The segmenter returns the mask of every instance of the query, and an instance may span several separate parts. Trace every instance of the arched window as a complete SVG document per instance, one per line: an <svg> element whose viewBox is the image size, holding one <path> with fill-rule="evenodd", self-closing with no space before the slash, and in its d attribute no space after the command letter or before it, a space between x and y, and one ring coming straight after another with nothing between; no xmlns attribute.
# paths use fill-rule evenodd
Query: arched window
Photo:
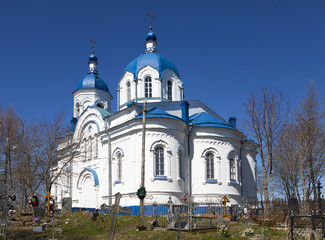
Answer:
<svg viewBox="0 0 325 240"><path fill-rule="evenodd" d="M98 138L97 134L95 134L94 139L94 156L95 158L98 157Z"/></svg>
<svg viewBox="0 0 325 240"><path fill-rule="evenodd" d="M155 175L158 176L163 176L165 175L164 162L164 148L161 146L157 146L154 150L155 169Z"/></svg>
<svg viewBox="0 0 325 240"><path fill-rule="evenodd" d="M150 76L149 76L145 78L145 97L147 98L151 98L152 96L152 80Z"/></svg>
<svg viewBox="0 0 325 240"><path fill-rule="evenodd" d="M179 154L179 177L182 178L183 178L183 173L182 175L183 169L182 171L183 166L182 161L183 161L182 156L182 151L180 150L178 154Z"/></svg>
<svg viewBox="0 0 325 240"><path fill-rule="evenodd" d="M214 157L213 153L209 152L208 153L207 152L205 156L206 168L206 179L214 179Z"/></svg>
<svg viewBox="0 0 325 240"><path fill-rule="evenodd" d="M101 102L99 102L95 105L100 108L104 108L104 104Z"/></svg>
<svg viewBox="0 0 325 240"><path fill-rule="evenodd" d="M128 103L131 99L131 85L129 81L128 81L126 85L127 87L127 101Z"/></svg>
<svg viewBox="0 0 325 240"><path fill-rule="evenodd" d="M117 161L117 180L121 180L122 178L122 156L120 152L119 153L118 152L116 157Z"/></svg>
<svg viewBox="0 0 325 240"><path fill-rule="evenodd" d="M235 160L233 159L229 159L230 176L230 181L236 181L236 169Z"/></svg>
<svg viewBox="0 0 325 240"><path fill-rule="evenodd" d="M170 79L167 84L168 99L168 100L172 100L172 82Z"/></svg>
<svg viewBox="0 0 325 240"><path fill-rule="evenodd" d="M88 156L88 160L91 160L92 158L92 144L93 140L90 136L88 142L89 140L89 147L88 152L89 150Z"/></svg>
<svg viewBox="0 0 325 240"><path fill-rule="evenodd" d="M233 182L237 182L237 155L235 151L231 151L228 155L229 165L229 171L230 181Z"/></svg>
<svg viewBox="0 0 325 240"><path fill-rule="evenodd" d="M85 162L87 159L87 151L88 153L87 148L88 146L87 141L85 138L83 142L84 149L83 149Z"/></svg>
<svg viewBox="0 0 325 240"><path fill-rule="evenodd" d="M76 115L75 113L76 117L79 117L80 113L80 104L77 102L75 106Z"/></svg>

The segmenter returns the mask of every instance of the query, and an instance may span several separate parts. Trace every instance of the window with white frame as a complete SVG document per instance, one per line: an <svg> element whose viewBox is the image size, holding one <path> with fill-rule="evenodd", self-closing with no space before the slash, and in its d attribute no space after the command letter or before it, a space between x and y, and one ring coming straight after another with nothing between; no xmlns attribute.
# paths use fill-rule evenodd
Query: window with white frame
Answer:
<svg viewBox="0 0 325 240"><path fill-rule="evenodd" d="M131 85L129 81L128 81L126 85L127 87L127 101L128 103L131 99Z"/></svg>
<svg viewBox="0 0 325 240"><path fill-rule="evenodd" d="M180 150L178 154L179 154L179 178L183 178L182 170L183 166L182 161L183 160L182 157L182 151Z"/></svg>
<svg viewBox="0 0 325 240"><path fill-rule="evenodd" d="M230 176L230 181L236 181L236 169L235 160L233 159L229 159Z"/></svg>
<svg viewBox="0 0 325 240"><path fill-rule="evenodd" d="M94 156L95 158L98 157L98 138L97 134L95 134L94 139Z"/></svg>
<svg viewBox="0 0 325 240"><path fill-rule="evenodd" d="M164 148L161 146L157 146L156 148L155 146L154 153L155 171L155 176L164 176L165 172L164 154Z"/></svg>
<svg viewBox="0 0 325 240"><path fill-rule="evenodd" d="M215 178L214 171L215 171L214 166L214 154L212 152L208 152L208 154L207 152L205 156L206 172L206 179L213 179Z"/></svg>
<svg viewBox="0 0 325 240"><path fill-rule="evenodd" d="M87 145L87 141L85 138L83 142L83 149L85 162L87 159L87 154L88 156L87 152L88 153L87 149L88 143Z"/></svg>
<svg viewBox="0 0 325 240"><path fill-rule="evenodd" d="M230 181L233 182L237 182L237 155L235 151L231 151L228 155L229 163L229 171Z"/></svg>
<svg viewBox="0 0 325 240"><path fill-rule="evenodd" d="M91 137L89 137L89 150L87 151L89 151L88 155L88 159L91 160L92 158L92 148L93 138Z"/></svg>
<svg viewBox="0 0 325 240"><path fill-rule="evenodd" d="M167 83L167 88L168 96L168 100L172 100L172 82L170 79Z"/></svg>
<svg viewBox="0 0 325 240"><path fill-rule="evenodd" d="M117 176L117 180L121 180L122 178L122 156L120 152L118 152L116 156L117 166L116 170Z"/></svg>
<svg viewBox="0 0 325 240"><path fill-rule="evenodd" d="M145 79L145 97L147 98L151 98L152 96L152 80L150 76L147 76Z"/></svg>

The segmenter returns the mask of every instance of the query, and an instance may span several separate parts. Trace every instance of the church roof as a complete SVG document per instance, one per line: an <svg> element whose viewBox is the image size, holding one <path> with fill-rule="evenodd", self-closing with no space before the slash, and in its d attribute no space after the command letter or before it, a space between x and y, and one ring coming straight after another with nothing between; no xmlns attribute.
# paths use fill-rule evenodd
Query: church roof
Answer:
<svg viewBox="0 0 325 240"><path fill-rule="evenodd" d="M182 120L183 121L182 119L176 116L170 114L159 108L154 107L146 113L146 118L166 118L178 120ZM135 118L136 119L141 119L143 115L143 113L136 115Z"/></svg>
<svg viewBox="0 0 325 240"><path fill-rule="evenodd" d="M96 74L89 73L91 74L87 74L78 84L77 89L86 88L84 89L94 88L99 89L104 91L109 92L108 86L106 84L102 78Z"/></svg>
<svg viewBox="0 0 325 240"><path fill-rule="evenodd" d="M100 113L103 119L107 116L110 116L111 114L111 113L104 109L99 107L95 106L96 108Z"/></svg>
<svg viewBox="0 0 325 240"><path fill-rule="evenodd" d="M169 69L174 71L178 76L179 78L179 73L175 65L170 61L159 54L155 52L148 52L150 53L146 53L142 54L133 60L128 64L124 70L123 74L127 71L133 73L134 77L137 78L137 73L138 75L139 70L148 65L149 65L154 68L159 72L159 76L161 77L164 72L165 71Z"/></svg>
<svg viewBox="0 0 325 240"><path fill-rule="evenodd" d="M218 119L205 112L200 112L202 113L197 113L191 116L190 117L189 119L193 126L211 127L215 127L226 128L236 130L234 127L229 124Z"/></svg>

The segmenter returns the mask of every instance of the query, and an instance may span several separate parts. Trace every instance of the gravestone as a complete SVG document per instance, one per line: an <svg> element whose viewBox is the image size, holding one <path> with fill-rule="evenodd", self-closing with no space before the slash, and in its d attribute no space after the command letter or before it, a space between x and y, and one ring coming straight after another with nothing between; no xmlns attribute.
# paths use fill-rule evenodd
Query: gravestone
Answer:
<svg viewBox="0 0 325 240"><path fill-rule="evenodd" d="M115 193L115 203L113 206L109 206L105 204L105 203L100 206L101 210L105 211L109 211L113 213L111 223L110 231L109 240L113 240L114 238L115 228L116 224L117 216L119 213L124 213L128 215L132 212L130 208L121 208L120 204L119 206L120 200L120 199L122 196L119 191L116 195Z"/></svg>
<svg viewBox="0 0 325 240"><path fill-rule="evenodd" d="M298 199L293 197L288 199L288 203L289 213L296 215L299 214L299 210Z"/></svg>
<svg viewBox="0 0 325 240"><path fill-rule="evenodd" d="M46 211L46 208L38 207L39 206L34 206L33 208L34 218L39 218L43 219L45 215Z"/></svg>
<svg viewBox="0 0 325 240"><path fill-rule="evenodd" d="M33 231L35 231L39 232L43 230L43 226L40 223L40 222L44 217L46 212L46 208L38 207L39 206L34 206L33 209L34 220Z"/></svg>
<svg viewBox="0 0 325 240"><path fill-rule="evenodd" d="M62 201L62 212L68 212L68 211L70 212L72 208L72 198L70 197L65 197L67 198L63 198Z"/></svg>
<svg viewBox="0 0 325 240"><path fill-rule="evenodd" d="M169 197L169 201L166 203L169 205L167 218L168 226L166 227L170 228L174 228L175 224L175 218L173 210L173 203L171 199L171 197Z"/></svg>

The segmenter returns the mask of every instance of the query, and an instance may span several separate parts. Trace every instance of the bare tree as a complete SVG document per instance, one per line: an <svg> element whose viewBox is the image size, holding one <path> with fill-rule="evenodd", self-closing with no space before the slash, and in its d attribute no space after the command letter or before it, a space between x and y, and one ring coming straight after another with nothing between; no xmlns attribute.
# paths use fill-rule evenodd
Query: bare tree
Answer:
<svg viewBox="0 0 325 240"><path fill-rule="evenodd" d="M281 134L282 129L288 115L288 107L287 100L283 93L276 89L263 87L259 93L260 94L255 95L251 93L245 105L246 114L245 127L249 134L251 134L258 143L258 148L257 150L259 154L262 166L263 188L264 199L266 203L266 208L268 208L268 204L270 199L269 194L269 185L273 172L274 149Z"/></svg>
<svg viewBox="0 0 325 240"><path fill-rule="evenodd" d="M5 159L1 159L4 163L4 172L3 176L5 184L9 183L9 187L13 187L13 170L15 162L17 153L17 147L20 141L21 135L22 134L21 127L21 121L19 117L15 112L14 108L11 105L7 110L3 111L0 117L1 119L1 123L0 145L1 155Z"/></svg>
<svg viewBox="0 0 325 240"><path fill-rule="evenodd" d="M290 123L285 124L282 132L279 139L275 152L275 158L274 163L275 169L274 173L277 185L279 190L285 192L287 199L294 197L301 201L299 186L301 185L300 170L301 169L299 164L296 163L299 158L299 147L297 139L299 137L296 128L295 124L293 119Z"/></svg>
<svg viewBox="0 0 325 240"><path fill-rule="evenodd" d="M298 159L300 164L300 169L302 181L303 194L304 200L308 201L312 192L315 198L317 197L316 186L317 181L324 175L325 138L324 122L324 113L321 107L321 103L318 97L318 94L314 86L314 82L311 82L307 87L307 93L303 101L299 103L299 107L295 113L296 117L296 130L298 134L297 140L299 145L299 155Z"/></svg>

